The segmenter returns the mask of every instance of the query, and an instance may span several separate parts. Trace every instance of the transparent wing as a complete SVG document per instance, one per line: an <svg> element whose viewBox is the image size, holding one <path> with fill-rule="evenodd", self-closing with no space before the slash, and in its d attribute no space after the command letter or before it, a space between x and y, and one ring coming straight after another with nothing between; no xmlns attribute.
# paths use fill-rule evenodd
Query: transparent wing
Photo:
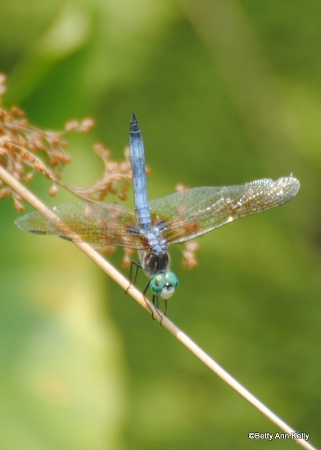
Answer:
<svg viewBox="0 0 321 450"><path fill-rule="evenodd" d="M146 248L146 242L137 229L135 216L125 208L120 205L106 204L80 203L71 203L54 207L54 211L63 222L62 230L56 228L54 224L49 221L36 211L25 215L17 219L15 223L19 228L23 230L41 234L49 234L58 235L67 239L78 241L83 241L94 244L99 247L105 247L111 245L126 247L136 249L141 249ZM64 233L64 224L66 230Z"/></svg>
<svg viewBox="0 0 321 450"><path fill-rule="evenodd" d="M178 192L150 202L151 215L154 225L158 223L162 231L162 235L169 244L173 244L183 242L204 234L236 219L267 210L283 204L292 199L298 192L300 185L298 180L291 176L279 179L275 181L271 179L263 179L250 182L243 185L224 187L203 187L191 189L184 192Z"/></svg>

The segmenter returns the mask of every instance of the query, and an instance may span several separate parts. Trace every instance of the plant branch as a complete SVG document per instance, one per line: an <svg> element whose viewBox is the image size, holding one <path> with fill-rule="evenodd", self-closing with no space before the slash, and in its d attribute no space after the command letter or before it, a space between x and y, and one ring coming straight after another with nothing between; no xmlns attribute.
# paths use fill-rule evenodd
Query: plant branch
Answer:
<svg viewBox="0 0 321 450"><path fill-rule="evenodd" d="M74 235L75 237L74 244L116 282L122 289L127 290L128 294L135 300L173 335L199 359L240 395L250 403L283 431L291 436L296 431L274 413L243 386L217 363L180 329L172 322L152 305L136 287L130 284L128 280L87 243L81 242L81 238ZM4 168L0 166L0 178L35 209L48 219L54 223L55 227L60 228L66 233L66 226L56 214L49 208L42 203L38 198L7 172ZM310 450L315 450L315 448L303 439L295 439L296 442L304 448Z"/></svg>

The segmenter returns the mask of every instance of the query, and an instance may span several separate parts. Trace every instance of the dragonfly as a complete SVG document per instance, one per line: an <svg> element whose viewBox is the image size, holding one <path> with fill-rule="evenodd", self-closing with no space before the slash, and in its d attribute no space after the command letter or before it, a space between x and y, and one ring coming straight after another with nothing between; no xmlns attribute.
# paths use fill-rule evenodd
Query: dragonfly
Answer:
<svg viewBox="0 0 321 450"><path fill-rule="evenodd" d="M174 294L179 284L177 276L170 269L170 260L168 247L174 244L180 244L203 235L234 220L279 206L289 201L299 192L300 182L291 175L274 180L265 178L238 185L219 187L198 187L170 194L161 198L149 201L147 188L145 158L143 138L136 116L132 114L130 122L130 158L133 182L135 213L116 203L110 204L100 203L78 202L60 205L53 208L54 212L58 215L62 222L58 230L57 226L37 212L27 214L17 219L14 223L22 230L40 234L58 235L68 240L79 240L93 244L99 249L108 246L115 246L138 250L139 262L133 262L138 268L142 268L149 278L144 294L150 289L152 293L154 306L158 309L158 298L163 298L167 309L167 300Z"/></svg>

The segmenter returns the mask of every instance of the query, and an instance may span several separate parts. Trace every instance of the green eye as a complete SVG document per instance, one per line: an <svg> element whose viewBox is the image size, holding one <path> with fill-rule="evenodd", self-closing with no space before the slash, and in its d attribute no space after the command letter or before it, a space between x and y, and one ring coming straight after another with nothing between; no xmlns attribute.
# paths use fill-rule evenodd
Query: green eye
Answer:
<svg viewBox="0 0 321 450"><path fill-rule="evenodd" d="M174 294L175 290L178 286L178 280L176 276L173 272L168 272L166 273L160 273L156 275L151 279L150 283L150 287L153 293L157 296L159 296L164 299L170 298Z"/></svg>

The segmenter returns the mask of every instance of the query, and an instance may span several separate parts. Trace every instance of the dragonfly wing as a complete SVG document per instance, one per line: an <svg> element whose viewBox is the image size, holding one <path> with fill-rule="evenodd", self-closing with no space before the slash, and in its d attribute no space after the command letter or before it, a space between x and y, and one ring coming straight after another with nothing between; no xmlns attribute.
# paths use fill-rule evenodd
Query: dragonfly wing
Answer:
<svg viewBox="0 0 321 450"><path fill-rule="evenodd" d="M150 206L152 219L155 226L158 222L164 238L170 244L183 242L204 234L236 219L264 211L283 204L292 199L298 192L300 185L298 180L291 176L281 178L275 181L271 179L263 179L250 182L243 185L223 187L202 187L172 194L157 200L151 201Z"/></svg>
<svg viewBox="0 0 321 450"><path fill-rule="evenodd" d="M58 235L67 239L91 243L99 247L105 247L111 245L140 249L145 247L142 238L137 229L135 215L120 205L114 204L105 204L83 203L65 204L54 207L54 211L61 220L63 224L58 229L55 224L45 218L39 212L33 212L25 215L17 219L15 223L19 228L28 231L41 234L45 234Z"/></svg>

